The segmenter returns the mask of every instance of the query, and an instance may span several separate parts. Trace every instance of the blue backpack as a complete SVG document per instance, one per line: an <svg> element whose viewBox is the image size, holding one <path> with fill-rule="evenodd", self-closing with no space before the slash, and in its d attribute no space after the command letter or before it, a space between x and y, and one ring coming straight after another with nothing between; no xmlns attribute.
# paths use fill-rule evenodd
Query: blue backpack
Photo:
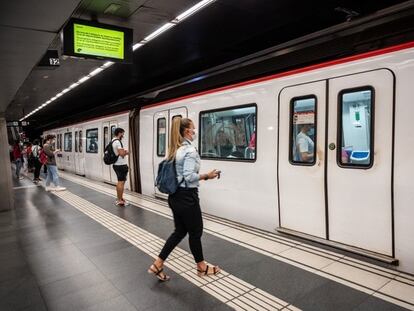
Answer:
<svg viewBox="0 0 414 311"><path fill-rule="evenodd" d="M179 183L177 179L177 176L175 164L175 160L170 160L170 161L166 159L162 161L159 165L158 170L158 174L156 180L155 185L159 190L161 192L167 194L174 194L177 190L179 186L184 180L184 179Z"/></svg>

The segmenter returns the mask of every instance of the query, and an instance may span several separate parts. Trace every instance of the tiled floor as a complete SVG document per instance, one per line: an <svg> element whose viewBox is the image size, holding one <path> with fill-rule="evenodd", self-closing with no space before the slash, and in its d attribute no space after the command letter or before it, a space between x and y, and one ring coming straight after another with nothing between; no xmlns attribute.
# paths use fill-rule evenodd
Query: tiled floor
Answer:
<svg viewBox="0 0 414 311"><path fill-rule="evenodd" d="M385 269L384 276L369 270L351 266L343 254L326 252L319 256L318 249L307 248L297 241L286 239L268 239L254 232L240 231L212 219L206 220L206 232L203 237L203 245L207 260L218 264L227 272L220 279L207 281L195 277L191 267L187 268L186 263L191 261L186 239L179 246L181 251L171 258L169 273L173 279L168 283L158 283L146 270L159 243L150 245L136 240L135 233L140 231L139 238L145 238L145 232L162 242L172 232L173 224L164 208L155 202L146 202L155 212L132 205L126 208L119 208L113 205L113 198L105 193L104 188L95 190L70 180L62 180L68 191L61 197L44 191L43 187L35 187L27 180L15 181L16 210L0 213L0 310L202 310L225 310L229 309L252 310L288 309L297 310L404 310L403 306L414 310L413 287L405 277L401 283L392 272ZM346 285L341 278L364 287L364 291Z"/></svg>

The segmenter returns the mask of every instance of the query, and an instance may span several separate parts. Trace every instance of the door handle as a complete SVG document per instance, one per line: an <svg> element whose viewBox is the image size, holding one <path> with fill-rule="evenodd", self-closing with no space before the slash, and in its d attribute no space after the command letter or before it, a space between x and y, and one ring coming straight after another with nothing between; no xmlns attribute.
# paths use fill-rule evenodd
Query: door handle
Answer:
<svg viewBox="0 0 414 311"><path fill-rule="evenodd" d="M335 143L330 143L328 147L330 150L335 150L336 146Z"/></svg>

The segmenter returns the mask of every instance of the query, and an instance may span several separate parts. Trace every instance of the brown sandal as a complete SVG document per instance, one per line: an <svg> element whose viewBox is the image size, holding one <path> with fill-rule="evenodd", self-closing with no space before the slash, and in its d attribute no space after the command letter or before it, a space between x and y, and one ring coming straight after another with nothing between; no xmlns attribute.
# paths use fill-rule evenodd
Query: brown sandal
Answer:
<svg viewBox="0 0 414 311"><path fill-rule="evenodd" d="M211 270L209 266L210 265L206 265L206 269L205 270L201 270L197 269L197 275L200 277L208 276L212 275L216 275L220 273L221 269L217 266L210 267L212 268L212 272Z"/></svg>
<svg viewBox="0 0 414 311"><path fill-rule="evenodd" d="M148 270L148 273L153 274L161 281L164 282L170 280L170 277L164 273L163 272L163 268L159 269L155 264L152 264ZM151 268L153 268L154 266L155 270Z"/></svg>

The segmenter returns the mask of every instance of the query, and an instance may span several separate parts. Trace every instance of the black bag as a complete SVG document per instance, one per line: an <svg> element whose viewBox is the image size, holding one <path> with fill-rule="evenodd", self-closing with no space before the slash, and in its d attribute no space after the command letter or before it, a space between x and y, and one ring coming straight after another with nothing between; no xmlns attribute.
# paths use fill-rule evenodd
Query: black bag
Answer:
<svg viewBox="0 0 414 311"><path fill-rule="evenodd" d="M118 160L119 156L120 155L116 155L113 150L113 142L116 140L113 140L105 147L103 160L106 165L110 165L115 163ZM118 139L120 142L123 149L123 145L122 142Z"/></svg>

